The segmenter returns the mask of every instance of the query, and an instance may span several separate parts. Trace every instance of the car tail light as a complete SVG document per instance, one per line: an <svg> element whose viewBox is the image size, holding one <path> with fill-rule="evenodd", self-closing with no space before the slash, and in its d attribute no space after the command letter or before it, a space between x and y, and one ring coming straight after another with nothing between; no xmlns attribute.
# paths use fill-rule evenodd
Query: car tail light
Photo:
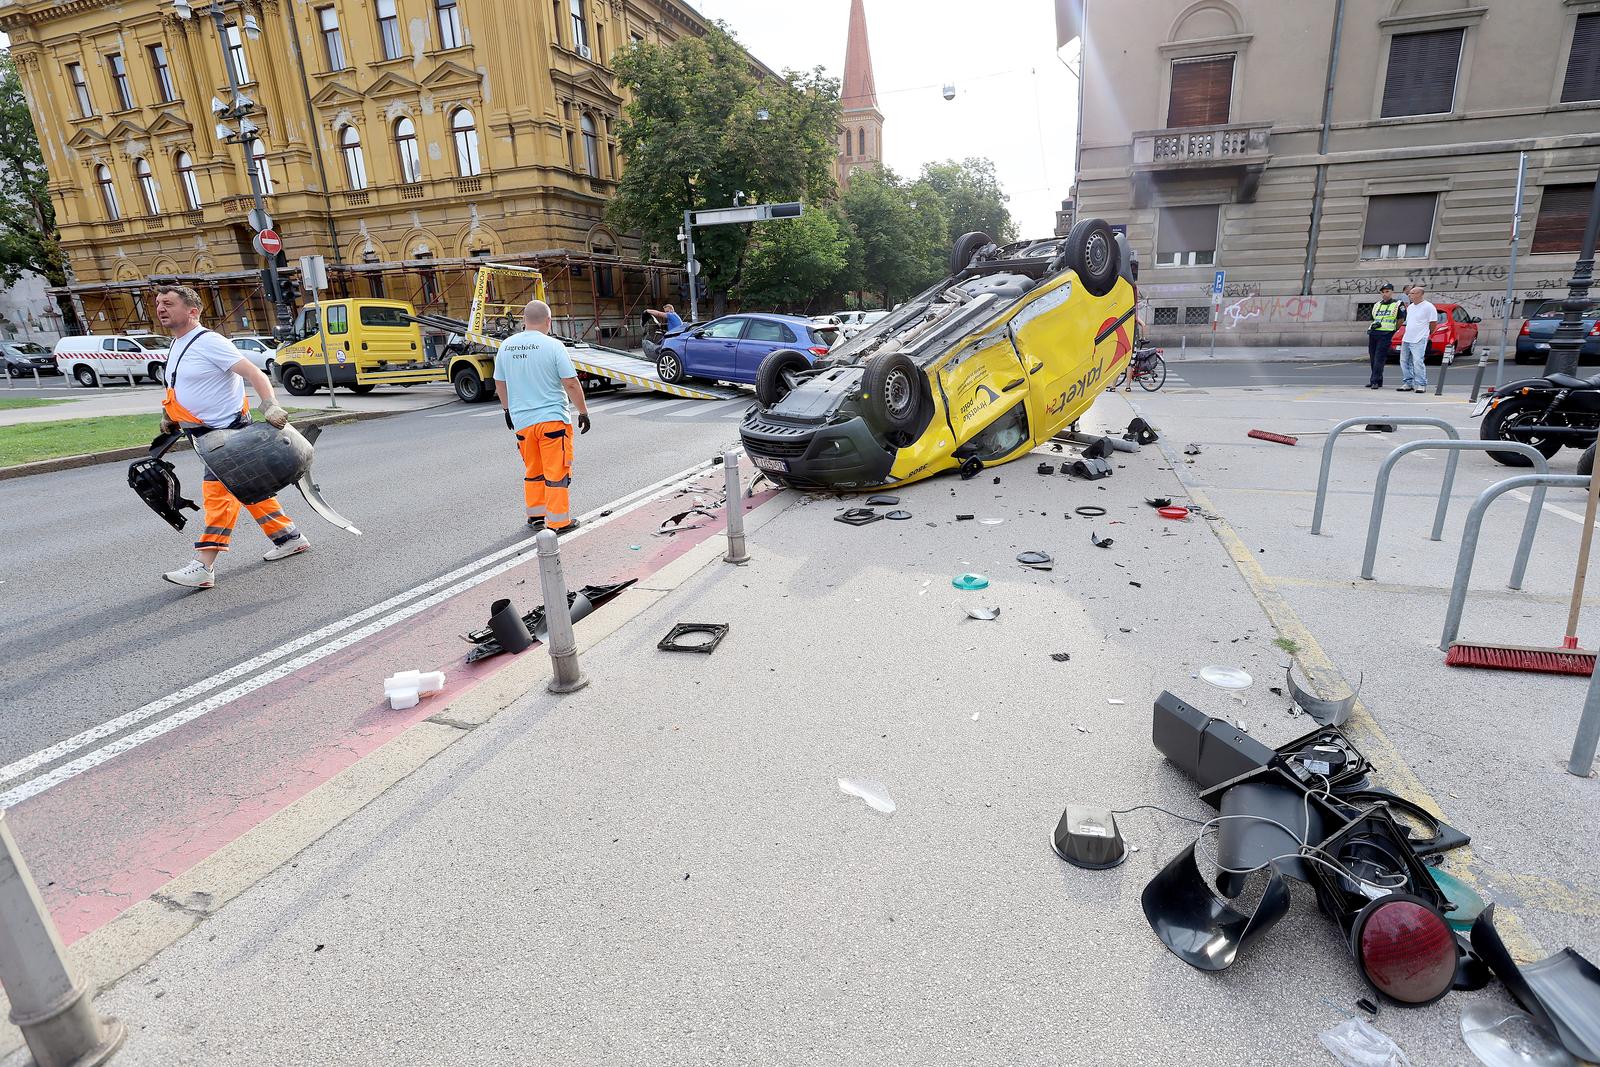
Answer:
<svg viewBox="0 0 1600 1067"><path fill-rule="evenodd" d="M1591 336L1595 336L1600 337L1600 320L1597 320L1594 326L1590 329L1589 334Z"/></svg>
<svg viewBox="0 0 1600 1067"><path fill-rule="evenodd" d="M812 346L809 350L813 355L819 357L827 355L830 350L826 347L822 346Z"/></svg>
<svg viewBox="0 0 1600 1067"><path fill-rule="evenodd" d="M1530 327L1531 323L1526 319L1523 323L1519 332L1519 336L1526 336L1530 335Z"/></svg>
<svg viewBox="0 0 1600 1067"><path fill-rule="evenodd" d="M1438 909L1417 897L1396 893L1378 898L1361 910L1351 928L1351 947L1362 975L1375 990L1391 999L1405 1005L1423 1005L1438 999L1453 987L1459 953L1455 935Z"/></svg>

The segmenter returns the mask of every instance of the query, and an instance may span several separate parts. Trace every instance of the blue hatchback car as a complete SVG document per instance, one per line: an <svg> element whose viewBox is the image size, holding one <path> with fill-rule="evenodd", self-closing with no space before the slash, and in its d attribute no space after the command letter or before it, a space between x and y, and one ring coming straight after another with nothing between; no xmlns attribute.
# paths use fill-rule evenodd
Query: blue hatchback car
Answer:
<svg viewBox="0 0 1600 1067"><path fill-rule="evenodd" d="M690 325L661 341L657 357L657 373L666 382L675 383L694 378L754 385L761 362L772 352L784 349L798 350L812 361L828 352L828 343L806 317L770 314L736 314Z"/></svg>

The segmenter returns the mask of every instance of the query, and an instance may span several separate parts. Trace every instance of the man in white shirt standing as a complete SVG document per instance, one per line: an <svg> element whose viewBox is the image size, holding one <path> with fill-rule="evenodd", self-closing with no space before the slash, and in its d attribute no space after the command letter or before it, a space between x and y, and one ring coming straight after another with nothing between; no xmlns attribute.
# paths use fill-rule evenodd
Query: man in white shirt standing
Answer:
<svg viewBox="0 0 1600 1067"><path fill-rule="evenodd" d="M277 403L270 379L225 338L199 325L200 297L191 287L170 285L157 288L156 319L175 339L166 364L166 385L161 426L163 433L182 431L192 438L217 429L240 428L251 423L244 385L248 381L264 408L263 420L281 429L289 417ZM281 508L276 497L245 506L208 470L203 483L203 529L195 544L196 558L181 568L162 575L166 581L190 589L208 589L214 586L214 563L218 554L228 550L241 507L246 508L274 545L262 558L271 562L307 551L311 545Z"/></svg>
<svg viewBox="0 0 1600 1067"><path fill-rule="evenodd" d="M1435 305L1424 299L1424 287L1416 285L1407 290L1409 301L1405 309L1405 321L1400 350L1400 363L1403 383L1396 391L1425 393L1427 383L1425 362L1433 325L1441 318Z"/></svg>

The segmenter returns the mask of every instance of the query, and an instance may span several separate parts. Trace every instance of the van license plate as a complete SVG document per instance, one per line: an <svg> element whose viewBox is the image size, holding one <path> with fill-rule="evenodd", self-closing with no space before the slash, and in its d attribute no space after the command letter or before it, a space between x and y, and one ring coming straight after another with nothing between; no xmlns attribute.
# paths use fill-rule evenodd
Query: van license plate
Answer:
<svg viewBox="0 0 1600 1067"><path fill-rule="evenodd" d="M752 460L755 466L763 470L786 473L790 469L788 464L785 460L762 456L751 456Z"/></svg>

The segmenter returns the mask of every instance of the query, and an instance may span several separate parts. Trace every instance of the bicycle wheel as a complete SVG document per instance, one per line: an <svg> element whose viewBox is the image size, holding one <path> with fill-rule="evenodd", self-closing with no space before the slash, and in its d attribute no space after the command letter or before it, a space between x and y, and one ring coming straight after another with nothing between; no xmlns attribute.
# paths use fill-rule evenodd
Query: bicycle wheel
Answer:
<svg viewBox="0 0 1600 1067"><path fill-rule="evenodd" d="M1160 389L1166 380L1167 372L1165 361L1161 356L1155 356L1148 369L1138 376L1139 385L1147 391L1155 391Z"/></svg>

